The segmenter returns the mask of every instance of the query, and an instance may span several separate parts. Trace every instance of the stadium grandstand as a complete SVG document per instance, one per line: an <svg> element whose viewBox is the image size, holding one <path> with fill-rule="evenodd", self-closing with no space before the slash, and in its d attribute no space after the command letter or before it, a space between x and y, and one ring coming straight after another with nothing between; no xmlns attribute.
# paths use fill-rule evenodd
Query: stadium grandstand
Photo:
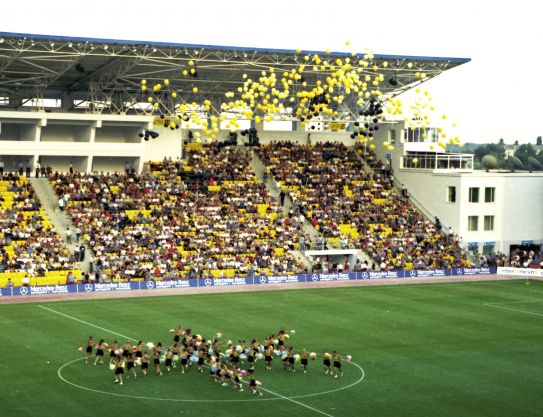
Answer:
<svg viewBox="0 0 543 417"><path fill-rule="evenodd" d="M456 235L447 232L439 221L413 205L394 179L394 168L386 161L395 150L388 116L401 113L397 96L470 59L284 50L0 33L0 166L2 170L2 256L0 285L61 284L75 281L131 281L239 278L321 272L327 273L467 268L473 261ZM452 169L466 168L471 163L469 157L446 153L445 148L432 151ZM416 167L418 153L398 156ZM424 141L419 141L442 145L437 136ZM390 153L380 158L379 147Z"/></svg>

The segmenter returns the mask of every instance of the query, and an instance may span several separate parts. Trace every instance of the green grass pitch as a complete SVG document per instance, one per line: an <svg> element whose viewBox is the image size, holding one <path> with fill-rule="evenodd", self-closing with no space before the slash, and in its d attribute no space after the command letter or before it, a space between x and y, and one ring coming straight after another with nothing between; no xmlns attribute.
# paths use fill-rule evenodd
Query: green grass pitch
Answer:
<svg viewBox="0 0 543 417"><path fill-rule="evenodd" d="M537 282L527 285L521 281L338 288L117 299L35 304L0 305L0 384L1 390L0 417L116 416L142 417L155 416L364 416L521 417L543 416L543 283ZM77 349L90 336L123 342L127 338L171 344L172 336L167 330L180 324L208 337L220 330L224 339L261 339L283 327L297 331L288 342L298 349L320 352L325 349L352 355L354 364L343 363L344 377L336 379L324 375L320 358L310 364L309 373L283 371L279 360L274 360L272 371L266 371L262 362L257 363L255 376L266 390L263 397L254 397L248 389L242 392L223 387L193 369L182 376L175 368L173 375L155 376L151 369L148 377L127 380L123 386L113 384L113 373L102 366L86 365Z"/></svg>

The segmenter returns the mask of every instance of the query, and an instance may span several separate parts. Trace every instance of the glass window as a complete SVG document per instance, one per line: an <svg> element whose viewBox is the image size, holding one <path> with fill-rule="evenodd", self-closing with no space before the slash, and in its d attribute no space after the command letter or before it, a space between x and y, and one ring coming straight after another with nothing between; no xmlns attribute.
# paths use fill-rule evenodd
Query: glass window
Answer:
<svg viewBox="0 0 543 417"><path fill-rule="evenodd" d="M477 231L478 229L478 216L468 216L468 230L471 231Z"/></svg>
<svg viewBox="0 0 543 417"><path fill-rule="evenodd" d="M476 203L480 202L479 201L479 188L477 187L470 187L469 190L469 202Z"/></svg>
<svg viewBox="0 0 543 417"><path fill-rule="evenodd" d="M447 201L451 203L455 203L456 201L456 187L452 186L449 186L448 189L448 197Z"/></svg>
<svg viewBox="0 0 543 417"><path fill-rule="evenodd" d="M487 231L493 231L494 229L494 216L484 216L484 230Z"/></svg>
<svg viewBox="0 0 543 417"><path fill-rule="evenodd" d="M489 203L490 202L494 202L495 200L495 187L485 187L485 202Z"/></svg>
<svg viewBox="0 0 543 417"><path fill-rule="evenodd" d="M390 129L389 132L389 142L392 146L393 145L396 143L396 130L394 129Z"/></svg>

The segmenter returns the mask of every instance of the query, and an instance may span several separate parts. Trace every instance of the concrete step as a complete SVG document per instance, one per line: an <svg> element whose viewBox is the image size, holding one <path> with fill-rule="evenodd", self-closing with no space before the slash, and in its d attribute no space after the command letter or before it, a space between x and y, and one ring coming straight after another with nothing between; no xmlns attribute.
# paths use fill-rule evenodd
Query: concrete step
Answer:
<svg viewBox="0 0 543 417"><path fill-rule="evenodd" d="M71 253L72 253L83 244L85 247L86 253L85 260L77 263L78 268L84 273L89 271L89 262L91 250L89 246L81 240L77 241L74 230L75 228L70 218L66 212L61 212L58 207L58 199L50 183L48 178L30 178L29 180L33 187L37 196L41 203L54 228L64 242ZM70 241L67 240L66 232L68 228L73 232Z"/></svg>

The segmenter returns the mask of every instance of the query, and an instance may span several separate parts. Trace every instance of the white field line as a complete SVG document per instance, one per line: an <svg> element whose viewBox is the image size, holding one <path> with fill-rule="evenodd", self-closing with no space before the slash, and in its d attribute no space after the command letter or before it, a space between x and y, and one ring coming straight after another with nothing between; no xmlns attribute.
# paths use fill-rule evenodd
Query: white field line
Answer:
<svg viewBox="0 0 543 417"><path fill-rule="evenodd" d="M530 303L543 303L543 300L523 300L519 301L510 301L498 302L486 303L483 305L492 305L492 306L496 305L511 304Z"/></svg>
<svg viewBox="0 0 543 417"><path fill-rule="evenodd" d="M99 326L80 319L74 317L60 312L44 306L40 305L38 305L38 307L62 316L75 321L85 324L112 334L128 339L132 341L137 341L137 340L119 333L110 330Z"/></svg>
<svg viewBox="0 0 543 417"><path fill-rule="evenodd" d="M137 341L137 340L108 329L101 327L77 318L57 311L50 308L39 305L37 306L41 308L62 316L69 319L88 325L107 332L133 341ZM328 417L335 417L330 414L290 398L261 387L260 389L281 398L311 410L319 414L324 415Z"/></svg>
<svg viewBox="0 0 543 417"><path fill-rule="evenodd" d="M538 316L543 317L543 313L532 312L508 307L503 307L505 306L489 303L487 303L482 305L494 308L504 310L522 313L530 315Z"/></svg>

